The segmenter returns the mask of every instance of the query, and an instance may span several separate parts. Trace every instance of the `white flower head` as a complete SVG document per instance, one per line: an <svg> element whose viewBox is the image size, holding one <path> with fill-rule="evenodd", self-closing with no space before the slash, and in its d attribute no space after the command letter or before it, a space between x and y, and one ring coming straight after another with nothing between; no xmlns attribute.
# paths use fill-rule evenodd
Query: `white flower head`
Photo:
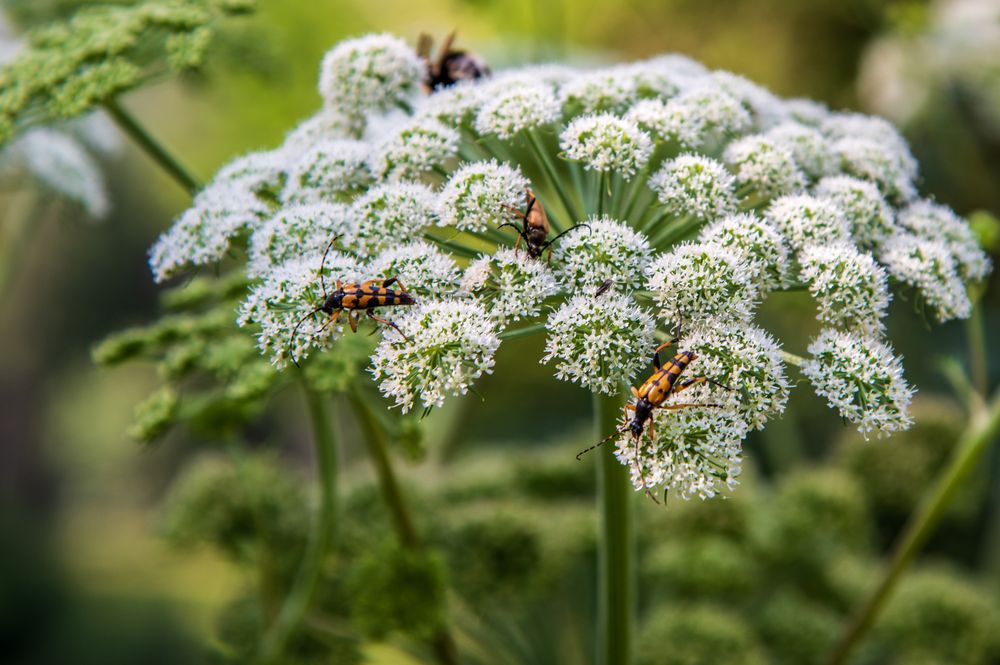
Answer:
<svg viewBox="0 0 1000 665"><path fill-rule="evenodd" d="M636 100L638 93L635 78L623 67L612 67L579 74L564 83L559 89L559 97L563 107L574 113L592 113L601 112L622 113Z"/></svg>
<svg viewBox="0 0 1000 665"><path fill-rule="evenodd" d="M829 117L830 113L829 109L822 103L812 100L804 98L793 98L784 100L785 111L789 119L807 126L814 127L819 127Z"/></svg>
<svg viewBox="0 0 1000 665"><path fill-rule="evenodd" d="M971 313L971 303L949 247L942 241L925 239L908 233L899 232L885 242L878 257L893 277L916 288L925 303L931 310L937 320L943 322L953 319L967 319Z"/></svg>
<svg viewBox="0 0 1000 665"><path fill-rule="evenodd" d="M591 291L609 279L619 288L633 289L640 285L651 256L651 249L648 241L643 235L626 224L605 216L601 218L590 218L580 227L560 238L552 255L558 281L569 291L584 290Z"/></svg>
<svg viewBox="0 0 1000 665"><path fill-rule="evenodd" d="M517 208L523 201L529 182L518 168L494 161L468 163L453 173L440 193L441 225L454 226L460 230L481 231L509 220L511 207Z"/></svg>
<svg viewBox="0 0 1000 665"><path fill-rule="evenodd" d="M6 169L18 169L22 167L39 180L41 184L70 200L79 203L92 219L101 219L108 214L110 206L100 165L86 150L81 142L66 132L47 127L38 127L26 132L0 151L0 176Z"/></svg>
<svg viewBox="0 0 1000 665"><path fill-rule="evenodd" d="M923 238L942 241L950 250L961 275L965 280L982 280L991 272L991 262L989 257L980 246L968 223L947 207L928 200L919 200L900 211L897 219L900 225Z"/></svg>
<svg viewBox="0 0 1000 665"><path fill-rule="evenodd" d="M371 276L385 278L397 277L408 293L419 296L427 296L437 298L448 298L454 295L459 285L460 271L454 259L431 243L419 240L390 247L382 252L371 261L370 268Z"/></svg>
<svg viewBox="0 0 1000 665"><path fill-rule="evenodd" d="M404 41L393 35L379 34L342 41L324 56L319 79L319 91L329 109L346 115L357 116L373 111L382 112L406 103L418 92L426 71L424 62Z"/></svg>
<svg viewBox="0 0 1000 665"><path fill-rule="evenodd" d="M669 100L659 110L651 105L643 111L644 122L650 129L663 138L675 140L683 146L704 151L714 151L732 137L741 135L750 129L752 121L749 113L738 100L717 86L703 83L698 83Z"/></svg>
<svg viewBox="0 0 1000 665"><path fill-rule="evenodd" d="M684 154L668 161L651 177L648 184L657 194L659 200L670 213L677 217L690 216L703 221L708 221L734 213L737 207L735 192L735 180L723 164L709 157L695 154Z"/></svg>
<svg viewBox="0 0 1000 665"><path fill-rule="evenodd" d="M797 192L805 186L806 180L790 151L773 140L761 135L752 135L735 141L726 148L723 159L734 170L738 187L750 190L763 199L772 199L782 195Z"/></svg>
<svg viewBox="0 0 1000 665"><path fill-rule="evenodd" d="M376 149L372 159L372 171L380 177L399 179L416 178L428 171L441 166L456 154L461 137L458 131L436 120L424 117L412 120L382 141Z"/></svg>
<svg viewBox="0 0 1000 665"><path fill-rule="evenodd" d="M652 139L633 122L609 114L583 115L573 121L560 133L560 147L570 159L581 161L586 169L604 172L615 171L627 180L646 164L652 154Z"/></svg>
<svg viewBox="0 0 1000 665"><path fill-rule="evenodd" d="M725 218L704 229L699 236L699 242L710 243L738 252L744 257L753 282L762 296L784 285L788 279L789 263L788 250L781 235L768 223L752 213L739 213Z"/></svg>
<svg viewBox="0 0 1000 665"><path fill-rule="evenodd" d="M727 320L748 321L759 294L753 280L754 275L744 257L714 243L681 243L652 262L650 267L648 288L652 290L662 318L673 321L692 321L715 316Z"/></svg>
<svg viewBox="0 0 1000 665"><path fill-rule="evenodd" d="M819 130L794 122L788 122L777 126L768 131L765 136L774 141L778 145L790 151L803 173L814 180L837 172L839 164L839 157L827 140Z"/></svg>
<svg viewBox="0 0 1000 665"><path fill-rule="evenodd" d="M196 196L193 203L153 245L149 253L149 264L157 282L163 281L186 267L205 265L221 259L228 250L233 239L245 230L254 228L270 215L271 208L248 188L245 181L225 182L208 186Z"/></svg>
<svg viewBox="0 0 1000 665"><path fill-rule="evenodd" d="M394 321L408 339L393 330L388 330L372 356L372 373L381 391L406 413L412 409L417 398L428 408L442 405L446 396L466 394L473 382L483 374L491 373L494 362L494 354L500 342L494 323L482 306L473 300L432 302L412 308L395 317Z"/></svg>
<svg viewBox="0 0 1000 665"><path fill-rule="evenodd" d="M476 111L485 99L484 91L486 87L481 80L461 80L450 86L435 90L433 94L425 96L420 100L416 113L416 117L433 118L449 126L457 126L468 120L469 116Z"/></svg>
<svg viewBox="0 0 1000 665"><path fill-rule="evenodd" d="M750 324L726 322L718 319L705 319L696 323L689 331L682 331L681 349L696 352L698 360L689 378L704 376L726 388L708 382L686 391L674 401L699 401L716 403L733 410L753 429L762 429L768 420L783 413L789 396L790 384L786 376L780 346L768 333Z"/></svg>
<svg viewBox="0 0 1000 665"><path fill-rule="evenodd" d="M639 98L654 98L667 99L677 94L685 83L690 77L671 68L668 64L657 59L652 59L619 66L617 70L624 76L631 78L634 82L634 87Z"/></svg>
<svg viewBox="0 0 1000 665"><path fill-rule="evenodd" d="M881 320L885 316L890 300L887 273L870 254L858 252L853 245L846 243L811 244L802 250L798 257L801 268L800 279L807 284L811 295L819 305L818 319L823 323L853 330L870 335L880 334L884 327Z"/></svg>
<svg viewBox="0 0 1000 665"><path fill-rule="evenodd" d="M910 201L916 194L916 188L913 182L914 174L910 173L902 156L888 146L870 138L847 137L836 141L833 148L839 156L842 169L845 173L874 182L887 198L896 203Z"/></svg>
<svg viewBox="0 0 1000 665"><path fill-rule="evenodd" d="M783 101L765 88L739 75L725 71L714 71L708 77L711 82L740 102L751 114L753 128L758 131L765 131L789 120Z"/></svg>
<svg viewBox="0 0 1000 665"><path fill-rule="evenodd" d="M362 255L369 255L411 239L421 230L436 223L439 219L437 200L432 190L422 184L409 182L396 182L377 185L353 202L352 208L356 226L351 242L355 243L353 249Z"/></svg>
<svg viewBox="0 0 1000 665"><path fill-rule="evenodd" d="M344 199L369 185L373 179L367 163L372 148L362 141L327 139L313 144L289 170L287 182L281 196L282 201L288 204L331 202Z"/></svg>
<svg viewBox="0 0 1000 665"><path fill-rule="evenodd" d="M637 490L662 487L677 494L685 500L695 497L707 499L736 487L742 467L742 441L749 428L733 409L706 407L675 410L655 409L652 416L656 437L654 441L645 436L637 440L628 433L623 433L617 441L615 454L618 460L630 469L630 479Z"/></svg>
<svg viewBox="0 0 1000 665"><path fill-rule="evenodd" d="M808 195L790 195L777 198L768 208L765 216L767 220L786 240L792 248L798 250L811 243L847 242L851 240L850 229L846 218L841 209L832 201Z"/></svg>
<svg viewBox="0 0 1000 665"><path fill-rule="evenodd" d="M281 190L292 161L291 153L282 148L273 150L252 152L235 159L221 168L203 192L215 187L223 188L230 184L239 184L244 188L256 193L268 192L275 197Z"/></svg>
<svg viewBox="0 0 1000 665"><path fill-rule="evenodd" d="M491 317L500 325L537 315L545 299L559 292L559 287L548 265L543 261L529 257L526 252L501 247L494 255L481 257L469 265L463 277L461 287L462 291L473 295L484 304Z"/></svg>
<svg viewBox="0 0 1000 665"><path fill-rule="evenodd" d="M561 105L552 86L540 83L507 85L501 86L500 80L491 83L491 90L495 94L485 97L476 117L475 124L476 129L480 134L495 135L502 139L510 139L521 131L528 130L555 122L561 116Z"/></svg>
<svg viewBox="0 0 1000 665"><path fill-rule="evenodd" d="M238 322L242 326L259 326L258 346L263 354L270 355L272 364L283 368L291 359L300 362L314 349L323 346L342 331L345 320L342 316L336 325L328 325L329 315L316 309L324 302L324 288L328 295L339 280L349 283L362 281L365 271L354 257L338 251L331 251L324 256L322 251L296 257L273 268L260 283L254 286L241 307ZM320 274L321 263L323 267L322 278Z"/></svg>
<svg viewBox="0 0 1000 665"><path fill-rule="evenodd" d="M342 204L317 203L283 208L267 221L255 229L250 239L247 266L248 276L261 277L273 267L299 256L321 253L337 235L342 236L352 231L353 222L349 206Z"/></svg>
<svg viewBox="0 0 1000 665"><path fill-rule="evenodd" d="M315 146L319 142L349 138L358 136L364 131L363 120L356 116L348 116L325 107L300 123L286 135L282 148L296 155Z"/></svg>
<svg viewBox="0 0 1000 665"><path fill-rule="evenodd" d="M850 226L852 236L863 247L870 249L878 247L893 234L895 227L893 211L875 185L868 181L848 176L828 176L819 181L813 189L813 195L832 201L842 210Z"/></svg>
<svg viewBox="0 0 1000 665"><path fill-rule="evenodd" d="M880 145L898 161L900 170L911 182L917 175L918 165L911 153L907 142L896 127L884 118L856 113L836 113L826 116L820 127L821 131L835 140L856 138L868 140Z"/></svg>
<svg viewBox="0 0 1000 665"><path fill-rule="evenodd" d="M617 393L648 361L648 357L654 346L653 338L655 327L653 317L622 294L610 292L596 298L590 293L575 295L551 314L546 324L548 333L543 363L555 362L556 378L577 383L593 391L611 395Z"/></svg>
<svg viewBox="0 0 1000 665"><path fill-rule="evenodd" d="M873 337L827 329L807 348L812 357L803 364L801 369L813 385L817 395L826 398L830 405L844 418L858 425L858 430L866 437L873 432L880 436L907 429L913 422L907 411L914 391L908 385L902 375L902 362L887 344Z"/></svg>

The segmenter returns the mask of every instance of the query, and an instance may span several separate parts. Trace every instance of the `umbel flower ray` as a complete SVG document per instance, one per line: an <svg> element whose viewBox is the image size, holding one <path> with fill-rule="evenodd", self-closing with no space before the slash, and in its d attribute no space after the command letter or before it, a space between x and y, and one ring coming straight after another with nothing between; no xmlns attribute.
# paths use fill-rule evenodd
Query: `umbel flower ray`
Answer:
<svg viewBox="0 0 1000 665"><path fill-rule="evenodd" d="M803 289L815 300L823 330L800 369L830 406L865 433L887 434L908 427L909 388L881 324L896 286L913 289L941 320L969 316L968 284L987 277L992 267L963 220L945 207L917 195L917 165L899 132L882 119L833 112L805 100L784 100L744 79L673 55L586 72L555 65L514 69L426 94L422 90L423 64L406 42L388 34L345 40L323 58L319 88L324 105L273 150L248 155L224 168L151 250L150 263L158 281L229 255L246 256L250 287L238 319L278 369L313 356L345 334L344 319L328 326L329 313L317 310L332 285L393 282L393 289L408 289L415 306L382 306L372 346L371 376L390 403L403 411L440 406L447 398L465 393L494 368L494 355L504 338L545 335L544 362L556 377L597 393L616 395L649 377L651 351L684 324L676 348L695 354L682 379L710 378L653 406L695 405L684 409L655 408L638 436L622 426L614 444L637 489L666 487L685 497L711 497L734 486L742 465L742 439L783 412L792 386L780 344L754 320L758 305L782 290ZM290 343L292 328L304 317L301 333Z"/></svg>

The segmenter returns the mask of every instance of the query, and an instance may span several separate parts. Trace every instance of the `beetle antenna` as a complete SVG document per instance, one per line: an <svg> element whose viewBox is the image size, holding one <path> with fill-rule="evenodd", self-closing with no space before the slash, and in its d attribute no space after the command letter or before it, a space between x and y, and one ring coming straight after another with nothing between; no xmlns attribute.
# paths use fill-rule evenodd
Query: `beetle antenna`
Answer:
<svg viewBox="0 0 1000 665"><path fill-rule="evenodd" d="M580 460L583 455L591 451L596 449L608 441L625 432L625 427L618 427L613 433L606 437L596 444L576 454L576 459Z"/></svg>
<svg viewBox="0 0 1000 665"><path fill-rule="evenodd" d="M309 318L323 309L321 308L316 308L311 311L298 320L289 339L287 347L288 354L291 358L294 365L301 369L301 367L298 363L292 350L293 346L294 340L302 323Z"/></svg>
<svg viewBox="0 0 1000 665"><path fill-rule="evenodd" d="M542 247L543 250L553 244L557 240L561 237L576 229L580 227L585 227L590 231L590 225L585 223L579 223L563 231L552 238L543 244Z"/></svg>
<svg viewBox="0 0 1000 665"><path fill-rule="evenodd" d="M334 243L339 239L340 235L338 235L333 237L327 246L324 252L319 273L321 287L323 291L324 301L328 298L325 286L324 275L325 261L330 250Z"/></svg>

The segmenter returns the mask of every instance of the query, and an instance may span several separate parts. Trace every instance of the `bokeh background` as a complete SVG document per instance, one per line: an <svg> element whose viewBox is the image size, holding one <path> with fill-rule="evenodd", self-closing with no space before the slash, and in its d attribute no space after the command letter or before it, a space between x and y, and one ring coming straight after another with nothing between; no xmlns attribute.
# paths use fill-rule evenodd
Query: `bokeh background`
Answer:
<svg viewBox="0 0 1000 665"><path fill-rule="evenodd" d="M219 643L218 617L246 583L246 572L211 546L177 548L167 536L176 478L191 465L224 459L232 442L181 430L154 446L142 446L127 435L135 405L159 383L153 367L96 368L90 349L112 331L153 320L162 310L145 263L147 248L187 204L187 196L126 141L120 154L104 161L114 211L102 223L87 222L79 210L51 197L40 209L30 235L9 256L0 311L0 660L16 663L179 663L204 661L206 643ZM124 103L203 180L236 155L278 144L287 130L319 106L315 82L322 53L343 37L391 30L414 43L421 31L440 36L457 28L460 45L478 51L493 67L551 60L597 65L675 51L759 82L782 96L815 98L833 107L880 113L900 124L922 168L921 190L970 217L988 243L1000 209L1000 1L770 0L351 1L293 2L261 0L256 15L229 23L206 70L131 94ZM963 321L932 328L903 301L892 305L889 332L920 395L915 433L890 441L861 442L808 390L796 391L785 418L747 441L747 481L732 500L703 505L639 503L640 523L653 532L643 557L649 588L675 600L658 611L651 596L642 640L687 643L673 662L809 662L836 631L857 593L949 451L963 419L940 368L947 357L993 382L1000 345L991 342L986 366L968 367L967 328ZM589 652L587 517L593 469L571 458L590 439L589 396L536 364L542 345L532 340L505 344L481 394L447 406L428 420L431 461L403 463L407 486L430 505L450 505L455 528L424 524L453 534L448 555L462 562L457 604L482 602L504 610L473 612L492 633L504 632L510 662L586 662ZM1000 663L994 620L1000 596L1000 455L991 450L929 546L907 597L879 632L884 643L904 642L921 663ZM312 479L310 449L302 408L292 396L280 395L240 438L251 451L272 451L291 478ZM790 298L765 310L762 320L793 351L803 351L813 329L801 329L811 304ZM10 24L23 30L71 12L82 3L69 0L6 0L0 4ZM988 342L1000 329L996 274L985 290L982 312ZM566 591L559 606L521 592L539 581ZM347 430L344 461L365 482L366 466ZM378 662L411 662L391 645L364 650ZM763 606L770 612L749 628L737 612ZM906 642L924 630L937 631L938 640ZM360 489L351 506L363 512L365 496ZM861 662L880 662L877 644ZM790 616L798 622L800 635L788 631ZM816 515L828 517L817 535Z"/></svg>

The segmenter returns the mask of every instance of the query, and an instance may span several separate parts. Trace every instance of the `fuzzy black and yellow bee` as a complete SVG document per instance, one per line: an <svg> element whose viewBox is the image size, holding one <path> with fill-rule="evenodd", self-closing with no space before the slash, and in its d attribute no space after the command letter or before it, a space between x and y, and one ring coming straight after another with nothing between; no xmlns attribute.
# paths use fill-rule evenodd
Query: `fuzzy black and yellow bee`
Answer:
<svg viewBox="0 0 1000 665"><path fill-rule="evenodd" d="M591 228L586 223L579 223L560 233L551 239L547 239L551 229L549 221L541 202L537 199L531 189L527 188L525 192L526 208L523 212L516 208L508 206L508 210L522 220L522 225L520 229L515 223L507 222L501 224L496 228L501 229L507 226L514 228L518 234L518 239L515 245L515 249L519 249L522 239L525 243L527 252L530 257L537 259L548 249L550 259L553 244L556 240L579 227Z"/></svg>
<svg viewBox="0 0 1000 665"><path fill-rule="evenodd" d="M654 371L639 388L632 387L631 392L635 399L634 403L626 404L624 408L624 422L610 435L598 443L578 453L576 457L580 459L582 455L598 447L626 431L631 433L636 449L636 457L638 466L639 442L648 425L648 435L651 441L655 441L653 414L655 409L676 410L691 408L721 408L722 405L713 403L684 403L664 404L668 397L681 392L697 384L706 382L731 391L730 387L703 376L681 381L680 377L687 367L697 359L697 355L691 351L679 351L665 364L661 363L659 352L679 341L679 336L655 348L652 359ZM647 489L645 493L656 502L656 498ZM639 464L640 476L643 468Z"/></svg>
<svg viewBox="0 0 1000 665"><path fill-rule="evenodd" d="M409 339L397 325L390 320L377 316L374 312L375 308L384 307L414 305L415 301L399 278L395 276L385 279L375 279L357 283L344 283L338 279L335 288L328 295L323 277L326 257L337 238L333 238L324 252L319 273L321 286L324 296L323 303L298 320L294 328L288 344L288 352L294 364L299 366L291 348L300 326L308 319L320 312L327 314L328 318L320 330L335 323L343 312L347 311L349 326L353 332L357 332L361 310L374 321L392 327L405 339ZM398 284L399 289L390 289L394 284Z"/></svg>
<svg viewBox="0 0 1000 665"><path fill-rule="evenodd" d="M490 71L487 65L479 56L463 50L452 49L456 34L452 32L444 41L440 48L436 59L432 59L431 53L434 40L428 34L421 34L418 40L417 53L427 64L427 71L424 82L426 92L431 93L437 89L450 86L460 81L481 79L490 75Z"/></svg>

